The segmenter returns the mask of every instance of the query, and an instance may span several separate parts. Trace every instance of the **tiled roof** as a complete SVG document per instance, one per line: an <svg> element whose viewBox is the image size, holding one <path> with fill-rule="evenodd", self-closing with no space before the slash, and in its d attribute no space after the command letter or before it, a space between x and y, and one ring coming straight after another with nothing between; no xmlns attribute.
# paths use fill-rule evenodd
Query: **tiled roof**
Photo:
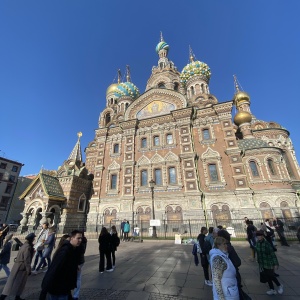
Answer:
<svg viewBox="0 0 300 300"><path fill-rule="evenodd" d="M265 141L258 139L245 139L241 140L237 140L239 148L242 149L247 150L247 149L264 148L269 147L269 145Z"/></svg>
<svg viewBox="0 0 300 300"><path fill-rule="evenodd" d="M48 194L50 198L51 196L65 198L63 191L58 179L55 177L45 174L41 173L40 176L40 178L42 182L45 189L46 194Z"/></svg>

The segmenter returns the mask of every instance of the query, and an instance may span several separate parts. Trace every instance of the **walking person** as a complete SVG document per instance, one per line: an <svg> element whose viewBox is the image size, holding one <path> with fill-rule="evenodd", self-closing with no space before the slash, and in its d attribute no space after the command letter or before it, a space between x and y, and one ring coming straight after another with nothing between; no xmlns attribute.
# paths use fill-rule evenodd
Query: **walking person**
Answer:
<svg viewBox="0 0 300 300"><path fill-rule="evenodd" d="M48 232L48 236L46 240L43 244L44 249L43 249L42 253L42 257L37 267L33 272L32 270L32 274L38 274L38 272L42 267L42 266L46 265L46 259L47 261L48 268L49 268L51 261L51 255L53 250L55 246L56 237L55 233L55 229L52 227L50 227Z"/></svg>
<svg viewBox="0 0 300 300"><path fill-rule="evenodd" d="M203 252L202 254L202 250L204 246L204 242L206 235L208 232L207 228L205 227L201 227L200 233L197 238L197 239L199 243L201 254L200 252L201 265L203 269L205 280L205 284L209 286L211 286L213 285L209 277L209 262L206 255Z"/></svg>
<svg viewBox="0 0 300 300"><path fill-rule="evenodd" d="M275 252L270 244L265 238L264 231L260 230L255 233L258 239L256 246L257 255L257 259L262 277L266 278L264 281L268 283L270 290L266 292L269 295L276 295L278 291L278 293L283 295L283 285L279 283L278 279L276 277L274 272L274 268L278 269L279 265ZM273 281L277 285L278 289L277 292L274 287ZM262 278L261 281L262 283Z"/></svg>
<svg viewBox="0 0 300 300"><path fill-rule="evenodd" d="M284 226L283 222L279 219L278 218L274 218L273 222L273 226L274 226L276 231L278 235L282 246L290 246L287 242L284 232Z"/></svg>
<svg viewBox="0 0 300 300"><path fill-rule="evenodd" d="M228 256L228 244L227 240L222 237L216 237L214 240L214 248L209 252L210 258L210 263L212 275L213 287L213 300L240 300L238 285L236 275L236 269L231 261Z"/></svg>
<svg viewBox="0 0 300 300"><path fill-rule="evenodd" d="M35 233L30 233L25 237L25 241L19 250L10 274L0 297L0 300L4 300L8 296L15 296L15 300L25 300L20 297L25 287L28 277L31 273L31 263L33 255L34 250L33 249L33 242L35 237Z"/></svg>
<svg viewBox="0 0 300 300"><path fill-rule="evenodd" d="M115 255L115 251L117 251L117 247L118 247L120 243L120 239L117 232L116 227L114 224L111 228L111 247L112 261L112 265L113 269L115 268L115 264L116 260Z"/></svg>
<svg viewBox="0 0 300 300"><path fill-rule="evenodd" d="M46 299L45 296L48 292L48 300L67 300L71 294L71 290L76 288L77 277L78 263L78 254L75 248L79 247L82 241L82 233L77 230L72 231L70 236L70 240L65 239L62 243L61 247L57 249L53 257L52 263L50 265L43 279L41 287L42 287L42 291L40 295L40 299Z"/></svg>
<svg viewBox="0 0 300 300"><path fill-rule="evenodd" d="M105 260L106 257L106 270L107 272L111 272L115 269L112 268L111 253L111 236L109 232L107 231L106 227L103 227L100 234L98 239L99 245L100 260L99 263L99 272L102 273L104 272Z"/></svg>
<svg viewBox="0 0 300 300"><path fill-rule="evenodd" d="M5 238L8 233L9 229L9 226L7 224L3 223L0 229L0 248L4 247L3 246L3 243Z"/></svg>
<svg viewBox="0 0 300 300"><path fill-rule="evenodd" d="M7 265L10 261L11 254L12 242L11 240L13 236L13 234L8 234L5 239L4 242L3 248L0 254L0 271L3 269L5 272L7 277L9 277L10 273L10 270L8 266Z"/></svg>
<svg viewBox="0 0 300 300"><path fill-rule="evenodd" d="M124 226L126 222L126 219L124 219L121 223L121 238L123 242L124 240Z"/></svg>
<svg viewBox="0 0 300 300"><path fill-rule="evenodd" d="M124 239L125 241L129 241L129 239L128 235L130 231L130 225L128 220L124 225Z"/></svg>
<svg viewBox="0 0 300 300"><path fill-rule="evenodd" d="M74 290L73 295L73 300L78 300L79 298L80 291L81 287L82 271L83 266L85 261L85 255L87 244L87 239L84 235L84 232L82 232L82 241L80 245L77 249L78 255L78 261L77 280L77 286Z"/></svg>
<svg viewBox="0 0 300 300"><path fill-rule="evenodd" d="M250 260L253 262L255 261L255 254L256 238L256 234L257 228L253 225L253 221L249 220L247 220L247 239L249 243L251 252Z"/></svg>
<svg viewBox="0 0 300 300"><path fill-rule="evenodd" d="M44 243L47 239L48 235L48 229L49 223L47 222L45 222L41 224L42 228L36 239L36 242L34 246L35 253L34 258L34 263L32 269L32 271L35 271L39 261L39 259L41 260L43 256L44 244Z"/></svg>

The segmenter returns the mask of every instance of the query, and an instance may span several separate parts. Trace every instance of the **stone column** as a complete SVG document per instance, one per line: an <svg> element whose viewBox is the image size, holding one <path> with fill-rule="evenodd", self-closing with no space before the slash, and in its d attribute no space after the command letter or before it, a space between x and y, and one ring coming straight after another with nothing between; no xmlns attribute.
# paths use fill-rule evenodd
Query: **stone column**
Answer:
<svg viewBox="0 0 300 300"><path fill-rule="evenodd" d="M19 225L17 232L20 233L26 232L28 229L28 221L29 213L22 212L21 214L23 217L20 223L20 227Z"/></svg>

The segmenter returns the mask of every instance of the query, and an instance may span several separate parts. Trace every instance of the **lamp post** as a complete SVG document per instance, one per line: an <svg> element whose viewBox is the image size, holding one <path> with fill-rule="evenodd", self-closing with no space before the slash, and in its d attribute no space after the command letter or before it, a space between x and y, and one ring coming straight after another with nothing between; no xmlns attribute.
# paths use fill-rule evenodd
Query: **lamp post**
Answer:
<svg viewBox="0 0 300 300"><path fill-rule="evenodd" d="M149 185L151 190L152 206L152 216L153 220L155 220L155 216L154 199L154 190L155 182L152 178L149 182ZM153 238L157 238L156 227L157 226L153 226L153 231L152 236Z"/></svg>

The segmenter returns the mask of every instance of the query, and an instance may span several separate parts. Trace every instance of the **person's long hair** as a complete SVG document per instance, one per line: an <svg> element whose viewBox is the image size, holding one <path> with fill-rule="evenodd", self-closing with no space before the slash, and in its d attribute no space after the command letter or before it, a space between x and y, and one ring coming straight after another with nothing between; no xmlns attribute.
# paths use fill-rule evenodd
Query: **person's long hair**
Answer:
<svg viewBox="0 0 300 300"><path fill-rule="evenodd" d="M70 239L70 235L68 234L64 234L61 238L57 247L56 246L56 250L54 254L55 256L58 251L62 246L66 240Z"/></svg>
<svg viewBox="0 0 300 300"><path fill-rule="evenodd" d="M118 237L118 233L115 225L114 224L111 228L113 234L116 234Z"/></svg>
<svg viewBox="0 0 300 300"><path fill-rule="evenodd" d="M106 227L102 227L100 234L100 236L102 236L108 234L107 228Z"/></svg>

